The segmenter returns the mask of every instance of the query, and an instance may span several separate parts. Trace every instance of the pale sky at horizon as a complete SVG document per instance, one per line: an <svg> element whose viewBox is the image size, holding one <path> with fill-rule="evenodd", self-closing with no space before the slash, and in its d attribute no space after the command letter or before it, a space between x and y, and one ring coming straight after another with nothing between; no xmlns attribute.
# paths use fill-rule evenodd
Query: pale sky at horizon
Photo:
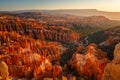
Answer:
<svg viewBox="0 0 120 80"><path fill-rule="evenodd" d="M8 11L9 9L9 11L13 10L11 11L16 10L21 10L36 9L48 9L46 10L51 9L96 9L104 11L116 12L120 12L120 0L0 0L0 11Z"/></svg>

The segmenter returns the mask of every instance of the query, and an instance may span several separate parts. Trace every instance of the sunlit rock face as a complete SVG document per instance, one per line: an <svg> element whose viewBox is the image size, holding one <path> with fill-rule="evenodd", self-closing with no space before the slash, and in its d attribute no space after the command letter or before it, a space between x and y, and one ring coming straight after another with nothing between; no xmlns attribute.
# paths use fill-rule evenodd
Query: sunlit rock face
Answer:
<svg viewBox="0 0 120 80"><path fill-rule="evenodd" d="M105 53L99 49L97 47L95 44L92 44L88 46L85 48L86 47L81 47L77 48L80 49L76 51L73 55L71 60L70 61L71 68L72 68L78 72L80 76L85 76L89 78L89 79L100 80L102 79L102 75L104 70L104 68L109 61L106 57Z"/></svg>
<svg viewBox="0 0 120 80"><path fill-rule="evenodd" d="M114 53L114 57L111 63L108 63L106 67L105 68L103 78L103 80L119 80L120 78L120 43L116 45L115 48Z"/></svg>
<svg viewBox="0 0 120 80"><path fill-rule="evenodd" d="M44 78L50 77L51 78L58 77L58 79L61 74L62 76L62 67L59 65L54 65L55 63L55 61L59 61L61 55L65 50L66 48L61 45L61 43L55 41L65 42L64 41L70 42L68 41L72 42L76 41L76 37L77 38L74 34L74 32L68 29L51 27L52 28L45 28L42 26L38 26L36 23L32 22L26 21L26 19L13 17L9 16L7 16L3 19L5 20L0 19L0 55L9 55L5 60L6 63L9 69L9 76L19 78L26 78L29 80L33 78L36 78L37 80L41 80ZM34 36L37 35L40 34L39 36ZM51 63L54 61L54 64Z"/></svg>
<svg viewBox="0 0 120 80"><path fill-rule="evenodd" d="M14 31L22 35L26 35L30 37L35 39L46 40L55 41L71 43L75 42L79 39L79 35L71 30L67 28L63 27L49 26L51 27L47 26L42 26L40 23L39 25L34 21L30 21L24 18L20 18L11 16L7 16L4 18L0 18L0 31L7 31L9 32Z"/></svg>
<svg viewBox="0 0 120 80"><path fill-rule="evenodd" d="M58 42L48 42L44 41L36 40L33 39L28 37L29 36L22 36L15 32L6 32L0 31L0 46L1 44L0 49L0 53L5 54L17 54L32 53L38 53L39 55L47 57L48 59L52 61L53 60L57 60L59 59L61 54L64 50L64 47Z"/></svg>
<svg viewBox="0 0 120 80"><path fill-rule="evenodd" d="M55 60L59 60L60 56L61 55L64 48L59 42L48 42L39 40L35 40L27 36L22 36L15 32L10 32L4 31L6 32L0 31L0 54L5 55L9 55L5 60L6 64L8 65L9 71L9 75L12 77L18 77L16 78L25 77L29 79L30 79L34 77L39 77L37 76L41 75L41 78L47 77L48 76L53 77L53 73L56 71L58 72L54 74L57 76L59 75L61 71L61 67L59 66L55 67L55 65L53 68L52 61Z"/></svg>
<svg viewBox="0 0 120 80"><path fill-rule="evenodd" d="M9 75L13 77L23 77L30 78L35 77L40 74L43 73L48 72L46 71L51 71L52 69L52 65L49 60L44 57L39 55L36 53L34 54L24 54L20 55L22 54L17 55L13 55L7 58L6 62L9 68Z"/></svg>
<svg viewBox="0 0 120 80"><path fill-rule="evenodd" d="M43 71L43 72L38 74L35 78L37 79L35 80L42 80L47 78L57 80L61 80L62 76L62 66L61 68L60 64L56 64L51 67L49 65L47 68L48 70L47 71ZM43 67L44 67L44 66L43 65ZM52 70L51 71L51 69L52 69Z"/></svg>

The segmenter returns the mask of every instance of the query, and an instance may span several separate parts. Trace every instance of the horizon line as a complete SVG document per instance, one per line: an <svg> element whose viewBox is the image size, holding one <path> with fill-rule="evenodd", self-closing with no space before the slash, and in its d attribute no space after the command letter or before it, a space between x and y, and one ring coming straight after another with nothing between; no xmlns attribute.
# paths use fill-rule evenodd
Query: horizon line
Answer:
<svg viewBox="0 0 120 80"><path fill-rule="evenodd" d="M12 12L23 11L27 10L26 11L34 10L32 11L37 10L35 11L39 10L37 11L42 10L48 11L57 10L93 10L105 12L109 12L120 13L120 11L108 11L96 9L83 8L79 9L24 9L12 10L0 10L0 12Z"/></svg>

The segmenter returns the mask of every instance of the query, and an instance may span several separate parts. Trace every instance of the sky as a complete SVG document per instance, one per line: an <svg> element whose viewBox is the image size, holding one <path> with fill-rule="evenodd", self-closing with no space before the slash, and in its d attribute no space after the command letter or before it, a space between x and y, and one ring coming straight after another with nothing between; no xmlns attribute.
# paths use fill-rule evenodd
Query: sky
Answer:
<svg viewBox="0 0 120 80"><path fill-rule="evenodd" d="M44 9L48 10L51 9L49 10L60 9L96 9L104 11L116 12L120 12L120 0L0 0L0 11L9 11L20 10L24 10L39 9Z"/></svg>

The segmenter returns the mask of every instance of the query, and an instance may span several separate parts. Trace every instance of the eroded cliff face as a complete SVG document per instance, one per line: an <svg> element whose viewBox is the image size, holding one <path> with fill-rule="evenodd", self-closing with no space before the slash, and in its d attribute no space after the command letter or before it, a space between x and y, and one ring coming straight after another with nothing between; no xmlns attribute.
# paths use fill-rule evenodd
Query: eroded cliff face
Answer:
<svg viewBox="0 0 120 80"><path fill-rule="evenodd" d="M97 80L101 80L102 78L103 73L104 69L104 68L109 61L106 57L105 53L99 49L97 47L95 44L92 44L86 47L87 48L83 47L79 47L77 51L73 54L72 59L70 61L71 68L72 68L78 72L80 76L86 77L85 76L89 79Z"/></svg>
<svg viewBox="0 0 120 80"><path fill-rule="evenodd" d="M0 32L0 46L1 44L0 48L1 46L0 52L3 54L17 54L21 53L19 54L28 53L38 53L38 54L46 57L51 60L58 59L59 59L60 55L62 52L64 48L60 43L56 42L49 42L37 40L35 40L26 36L22 36L18 34L15 32Z"/></svg>
<svg viewBox="0 0 120 80"><path fill-rule="evenodd" d="M29 21L23 18L19 18L11 16L2 16L4 17L0 17L0 55L4 55L2 56L8 55L8 57L6 57L4 61L5 61L9 69L9 76L13 77L22 78L24 77L30 79L35 78L38 80L42 80L45 78L56 78L61 79L62 77L62 68L59 62L60 57L62 54L62 53L67 49L60 44L65 42L69 43L72 43L77 41L78 37L78 35L69 29L62 27L58 27L50 26L52 27L46 26L42 26L37 24L33 21Z"/></svg>
<svg viewBox="0 0 120 80"><path fill-rule="evenodd" d="M108 63L106 67L105 68L103 78L102 80L119 80L120 76L120 71L119 73L120 69L120 43L116 45L115 48L114 53L114 57L111 63Z"/></svg>
<svg viewBox="0 0 120 80"><path fill-rule="evenodd" d="M45 40L56 41L63 42L72 43L77 41L79 37L79 35L78 34L74 32L69 29L63 27L59 27L58 25L58 27L52 26L43 26L40 24L38 25L35 21L31 21L24 18L20 18L11 16L5 16L2 18L0 18L0 31L6 31L11 32L9 31L14 31L20 34L21 35L26 35L35 39Z"/></svg>
<svg viewBox="0 0 120 80"><path fill-rule="evenodd" d="M6 57L5 61L9 69L9 76L21 78L19 77L25 77L31 79L29 78L37 77L42 74L43 75L38 77L40 77L40 79L47 77L54 77L53 72L55 75L59 75L60 73L60 71L57 72L59 73L55 73L56 70L59 70L59 67L56 68L56 65L53 65L52 62L55 61L59 61L61 55L64 50L64 48L60 43L56 42L49 42L38 40L34 40L34 39L27 36L25 36L21 35L15 32L0 31L0 55L8 55L10 56Z"/></svg>

